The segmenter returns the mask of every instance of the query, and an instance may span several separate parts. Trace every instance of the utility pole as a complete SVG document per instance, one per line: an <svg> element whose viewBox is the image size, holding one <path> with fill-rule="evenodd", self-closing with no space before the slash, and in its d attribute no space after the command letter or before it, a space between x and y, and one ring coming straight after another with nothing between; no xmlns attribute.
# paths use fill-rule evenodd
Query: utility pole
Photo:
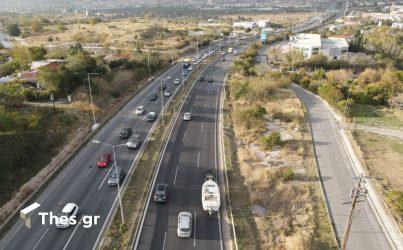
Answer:
<svg viewBox="0 0 403 250"><path fill-rule="evenodd" d="M365 201L366 196L368 192L366 188L362 186L364 177L362 173L358 178L359 180L356 188L351 189L351 198L353 198L352 204L347 222L342 241L341 250L346 250L346 247L351 227L353 219L353 215L357 202L360 202ZM361 201L360 199L361 197L365 198Z"/></svg>

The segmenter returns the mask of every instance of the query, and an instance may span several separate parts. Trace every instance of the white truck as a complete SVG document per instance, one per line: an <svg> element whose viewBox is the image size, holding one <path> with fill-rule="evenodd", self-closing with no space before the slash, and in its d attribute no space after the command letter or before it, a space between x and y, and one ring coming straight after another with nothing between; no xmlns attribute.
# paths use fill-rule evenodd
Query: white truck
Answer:
<svg viewBox="0 0 403 250"><path fill-rule="evenodd" d="M203 183L202 188L202 202L203 210L211 215L219 210L220 204L220 193L218 184L214 181L212 180L208 180Z"/></svg>

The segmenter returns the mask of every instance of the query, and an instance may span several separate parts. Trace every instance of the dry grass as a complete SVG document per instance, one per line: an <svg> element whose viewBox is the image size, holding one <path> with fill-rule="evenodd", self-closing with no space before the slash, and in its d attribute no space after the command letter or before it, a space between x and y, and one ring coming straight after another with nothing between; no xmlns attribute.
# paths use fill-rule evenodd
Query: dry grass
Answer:
<svg viewBox="0 0 403 250"><path fill-rule="evenodd" d="M273 23L282 24L292 24L301 22L301 20L306 20L316 14L313 12L302 12L300 13L278 13L256 14L239 14L227 15L223 15L222 18L230 18L234 20L237 20L239 15L240 16L245 18L249 18L253 20L267 20Z"/></svg>
<svg viewBox="0 0 403 250"><path fill-rule="evenodd" d="M250 249L248 245L252 241L257 242L256 248L265 249L321 249L337 248L322 197L320 185L311 147L311 139L303 106L294 94L286 89L279 89L283 84L274 85L275 79L267 76L260 79L243 79L244 83L248 82L253 93L257 89L266 89L266 93L262 96L258 97L249 93L234 97L232 92L230 92L231 112L233 127L236 146L230 171L236 172L238 166L240 177L230 177L231 187L241 185L247 189L247 193L234 195L234 190L231 189L231 200L233 208L243 206L242 213L235 208L236 230L240 232L240 249ZM238 111L249 107L253 103L257 103L266 109L267 115L261 120L266 126L250 129L243 125L237 117ZM280 132L283 142L281 146L277 146L271 150L263 150L256 146L262 136L271 131ZM230 80L230 91L236 90L242 80L238 74ZM253 205L258 205L268 210L265 214L254 215L250 212ZM241 219L240 216L251 219L248 226L244 225L247 221ZM228 118L226 122L232 122ZM247 228L251 233L246 232Z"/></svg>
<svg viewBox="0 0 403 250"><path fill-rule="evenodd" d="M123 19L116 19L95 24L72 24L66 25L67 30L59 32L57 32L55 26L48 26L44 33L34 34L24 39L29 45L62 45L67 42L79 41L85 43L98 43L102 45L112 45L116 47L129 49L138 48L146 49L151 48L162 50L170 50L175 47L178 50L186 49L186 43L185 42L188 31L196 28L210 31L211 28L200 27L194 22L183 22L179 23L168 19L163 20L147 19L121 18ZM144 37L148 34L158 30L158 32L152 35L156 37ZM52 36L53 42L47 39ZM195 46L194 42L191 46ZM163 32L165 27L166 32Z"/></svg>
<svg viewBox="0 0 403 250"><path fill-rule="evenodd" d="M403 201L401 200L403 196L403 143L401 140L394 138L361 131L355 131L353 134L355 139L359 146L361 154L368 172L372 179L377 185L375 185L380 192L391 209L392 213L399 224L400 228L403 229ZM396 196L400 193L400 200L392 196Z"/></svg>

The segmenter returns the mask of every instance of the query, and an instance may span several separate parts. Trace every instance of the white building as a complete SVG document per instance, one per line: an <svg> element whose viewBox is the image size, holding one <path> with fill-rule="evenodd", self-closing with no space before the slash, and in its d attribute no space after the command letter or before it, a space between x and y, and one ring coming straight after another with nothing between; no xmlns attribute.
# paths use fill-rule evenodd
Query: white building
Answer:
<svg viewBox="0 0 403 250"><path fill-rule="evenodd" d="M349 45L344 38L328 37L330 38L323 38L318 34L310 34L302 33L291 37L290 40L290 49L296 49L302 51L305 57L309 58L313 55L321 53L331 59L338 59L347 54Z"/></svg>
<svg viewBox="0 0 403 250"><path fill-rule="evenodd" d="M249 29L258 28L264 28L266 27L268 22L263 20L257 20L259 21L255 21L239 22L234 22L233 25L234 28L245 28L243 29L251 28Z"/></svg>

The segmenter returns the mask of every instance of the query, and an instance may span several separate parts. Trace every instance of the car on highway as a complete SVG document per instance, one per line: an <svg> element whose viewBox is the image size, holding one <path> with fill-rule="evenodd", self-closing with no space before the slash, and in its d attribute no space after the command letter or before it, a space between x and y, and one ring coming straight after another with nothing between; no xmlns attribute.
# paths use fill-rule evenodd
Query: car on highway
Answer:
<svg viewBox="0 0 403 250"><path fill-rule="evenodd" d="M143 106L138 106L136 109L135 114L138 115L143 115L145 112L145 107Z"/></svg>
<svg viewBox="0 0 403 250"><path fill-rule="evenodd" d="M111 170L111 172L109 176L108 183L109 186L116 186L122 182L126 174L124 170L124 169L118 167Z"/></svg>
<svg viewBox="0 0 403 250"><path fill-rule="evenodd" d="M188 70L191 71L193 70L193 66L189 66Z"/></svg>
<svg viewBox="0 0 403 250"><path fill-rule="evenodd" d="M166 90L167 86L164 84L160 85L159 84L158 91L162 91Z"/></svg>
<svg viewBox="0 0 403 250"><path fill-rule="evenodd" d="M167 201L168 197L168 191L169 189L167 184L162 183L158 183L155 190L153 200L156 202L163 202L163 203Z"/></svg>
<svg viewBox="0 0 403 250"><path fill-rule="evenodd" d="M178 213L178 219L177 236L182 238L185 237L191 237L192 229L192 225L193 217L191 213L186 211L185 211Z"/></svg>
<svg viewBox="0 0 403 250"><path fill-rule="evenodd" d="M171 95L171 90L165 90L164 95L166 97L170 97Z"/></svg>
<svg viewBox="0 0 403 250"><path fill-rule="evenodd" d="M221 61L226 61L226 59L227 58L223 57L222 56Z"/></svg>
<svg viewBox="0 0 403 250"><path fill-rule="evenodd" d="M120 139L128 139L132 134L133 133L133 129L129 127L125 127L127 128L123 128L119 134Z"/></svg>
<svg viewBox="0 0 403 250"><path fill-rule="evenodd" d="M105 168L109 166L109 165L112 161L112 154L110 152L106 152L102 154L100 158L97 162L97 166L100 168Z"/></svg>
<svg viewBox="0 0 403 250"><path fill-rule="evenodd" d="M205 173L205 177L204 181L211 180L215 181L216 176L215 175L215 171L210 169L209 169L208 170L207 169Z"/></svg>
<svg viewBox="0 0 403 250"><path fill-rule="evenodd" d="M155 112L149 112L147 116L147 121L150 122L154 122L157 118L157 113Z"/></svg>
<svg viewBox="0 0 403 250"><path fill-rule="evenodd" d="M191 113L189 112L185 112L183 118L184 121L190 121L192 117Z"/></svg>
<svg viewBox="0 0 403 250"><path fill-rule="evenodd" d="M204 77L202 76L200 76L199 79L200 82L204 81Z"/></svg>
<svg viewBox="0 0 403 250"><path fill-rule="evenodd" d="M226 55L226 52L222 52L221 55Z"/></svg>
<svg viewBox="0 0 403 250"><path fill-rule="evenodd" d="M141 136L139 134L135 133L133 133L133 134L130 138L126 144L129 149L135 149L139 148L139 147L141 144Z"/></svg>
<svg viewBox="0 0 403 250"><path fill-rule="evenodd" d="M187 76L188 74L187 70L184 70L182 74L184 75L182 76Z"/></svg>
<svg viewBox="0 0 403 250"><path fill-rule="evenodd" d="M209 77L207 81L209 82L213 82L214 81L212 77Z"/></svg>
<svg viewBox="0 0 403 250"><path fill-rule="evenodd" d="M174 81L175 86L176 85L179 85L181 82L179 78L176 78Z"/></svg>
<svg viewBox="0 0 403 250"><path fill-rule="evenodd" d="M63 208L60 214L58 214L58 218L56 221L56 227L59 228L68 228L70 225L70 218L75 217L77 216L79 208L75 203L67 203ZM61 217L64 216L64 218Z"/></svg>
<svg viewBox="0 0 403 250"><path fill-rule="evenodd" d="M152 94L149 96L148 95L148 100L153 101L157 100L158 99L158 95L154 93Z"/></svg>

